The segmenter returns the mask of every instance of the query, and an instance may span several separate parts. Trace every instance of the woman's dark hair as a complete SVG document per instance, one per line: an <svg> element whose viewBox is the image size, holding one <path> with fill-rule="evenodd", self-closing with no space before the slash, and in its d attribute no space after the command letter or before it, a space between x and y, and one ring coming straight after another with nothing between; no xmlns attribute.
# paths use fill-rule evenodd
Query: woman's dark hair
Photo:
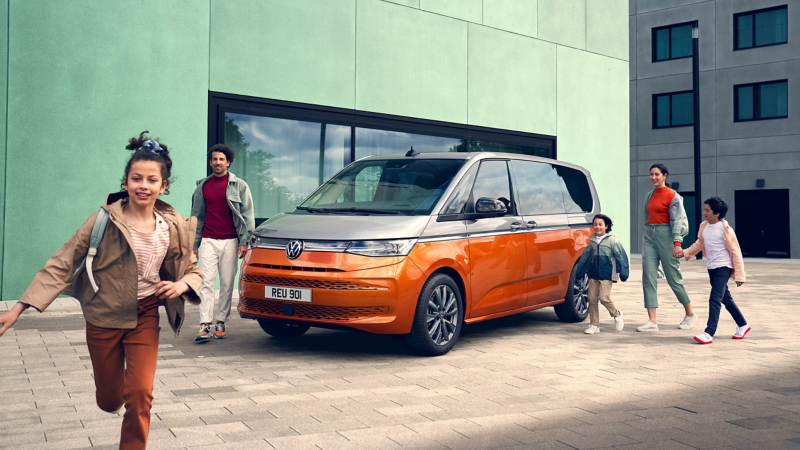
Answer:
<svg viewBox="0 0 800 450"><path fill-rule="evenodd" d="M224 154L228 162L232 163L235 156L235 152L228 146L224 144L217 144L213 146L208 150L208 161L210 162L212 158L212 154L215 152L219 152Z"/></svg>
<svg viewBox="0 0 800 450"><path fill-rule="evenodd" d="M606 232L610 232L612 229L613 222L612 222L611 218L606 215L602 214L598 214L593 217L592 224L594 220L599 219L603 220L607 228Z"/></svg>
<svg viewBox="0 0 800 450"><path fill-rule="evenodd" d="M144 135L150 131L145 131L140 134L138 138L134 137L130 139L126 149L134 151L132 155L127 162L123 178L121 182L121 190L126 190L125 184L133 163L140 161L154 161L160 164L162 180L166 181L166 187L164 195L169 195L169 188L171 181L171 171L172 163L167 146L161 143L156 139L150 139Z"/></svg>
<svg viewBox="0 0 800 450"><path fill-rule="evenodd" d="M727 203L724 198L717 196L708 199L704 201L704 204L708 205L712 212L719 215L719 219L724 219L729 208Z"/></svg>
<svg viewBox="0 0 800 450"><path fill-rule="evenodd" d="M665 164L659 163L654 163L650 168L651 171L653 168L657 168L666 178L668 176L669 172ZM668 187L671 185L665 180L665 186Z"/></svg>

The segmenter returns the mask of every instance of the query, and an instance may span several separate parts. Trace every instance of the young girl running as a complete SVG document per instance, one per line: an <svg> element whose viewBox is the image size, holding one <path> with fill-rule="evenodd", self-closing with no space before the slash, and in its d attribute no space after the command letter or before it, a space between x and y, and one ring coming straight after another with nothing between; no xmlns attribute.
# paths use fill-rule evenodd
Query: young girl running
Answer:
<svg viewBox="0 0 800 450"><path fill-rule="evenodd" d="M184 299L199 305L197 291L203 281L192 250L197 219L183 217L169 205L157 199L160 194L168 192L172 164L167 147L156 140L145 138L146 130L137 138L132 138L126 148L134 151L125 168L121 192L110 194L102 208L109 213L109 221L93 262L86 260L87 267L91 262L91 277L86 266L75 272L87 256L92 229L99 212L93 214L38 272L18 303L10 310L0 316L0 337L14 324L22 311L30 307L43 311L60 293L68 294L80 300L86 322L86 337L94 373L97 404L102 410L113 413L125 406L119 449L145 449L149 430L153 385L156 366L159 335L159 305L165 305L170 324L177 336L184 318Z"/></svg>
<svg viewBox="0 0 800 450"><path fill-rule="evenodd" d="M617 310L610 298L614 271L619 272L619 277L623 282L627 280L629 275L629 262L625 251L615 234L611 233L613 222L608 216L601 214L596 214L593 220L593 227L596 232L589 237L589 243L582 254L577 264L576 273L576 279L583 278L588 272L589 278L589 290L588 288L590 326L585 330L585 334L595 334L600 332L599 325L599 314L598 301L604 305L614 319L616 331L622 331L624 326L622 312Z"/></svg>
<svg viewBox="0 0 800 450"><path fill-rule="evenodd" d="M693 338L701 344L711 344L716 333L721 307L723 304L738 325L732 339L743 339L751 329L732 297L726 283L733 277L738 288L745 283L745 273L742 254L737 238L733 230L724 219L728 210L728 205L722 197L711 197L704 202L703 216L706 220L700 225L696 242L682 252L687 261L701 251L706 255L706 264L712 288L709 300L709 314L706 330Z"/></svg>

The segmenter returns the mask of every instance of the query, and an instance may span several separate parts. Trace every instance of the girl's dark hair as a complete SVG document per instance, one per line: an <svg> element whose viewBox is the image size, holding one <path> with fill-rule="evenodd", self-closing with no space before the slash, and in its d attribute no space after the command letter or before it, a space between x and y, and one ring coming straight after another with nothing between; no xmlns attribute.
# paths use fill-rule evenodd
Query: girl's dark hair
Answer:
<svg viewBox="0 0 800 450"><path fill-rule="evenodd" d="M704 201L704 204L708 205L712 212L719 215L719 219L724 219L729 208L727 203L724 198L717 196L708 199Z"/></svg>
<svg viewBox="0 0 800 450"><path fill-rule="evenodd" d="M651 171L653 168L657 168L665 177L668 176L669 172L665 164L659 163L654 163L650 168ZM668 187L671 185L665 180L665 186Z"/></svg>
<svg viewBox="0 0 800 450"><path fill-rule="evenodd" d="M143 131L138 138L134 137L130 139L126 149L134 151L132 155L127 162L123 178L121 182L121 190L126 190L125 184L133 163L140 161L154 161L160 164L162 180L166 181L166 187L164 195L168 195L171 182L171 171L172 163L167 146L161 143L156 139L152 139L145 136L150 131ZM153 146L145 142L149 140L154 141L160 149L153 150Z"/></svg>
<svg viewBox="0 0 800 450"><path fill-rule="evenodd" d="M613 222L612 222L611 218L606 215L602 214L599 214L595 215L592 222L594 222L594 220L599 219L603 220L607 228L606 232L610 232L612 229Z"/></svg>
<svg viewBox="0 0 800 450"><path fill-rule="evenodd" d="M228 146L224 144L216 144L209 149L208 154L208 161L210 162L212 158L212 154L215 152L223 153L225 156L227 161L231 163L233 162L235 156L235 152Z"/></svg>

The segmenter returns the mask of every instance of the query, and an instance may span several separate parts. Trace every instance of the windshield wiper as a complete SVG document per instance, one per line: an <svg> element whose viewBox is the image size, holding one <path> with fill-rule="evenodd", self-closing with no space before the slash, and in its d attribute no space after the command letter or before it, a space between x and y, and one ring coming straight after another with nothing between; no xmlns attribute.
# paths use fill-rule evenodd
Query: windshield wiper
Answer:
<svg viewBox="0 0 800 450"><path fill-rule="evenodd" d="M363 209L352 207L353 208L349 208L349 211L362 213L375 214L389 214L393 215L398 214L402 214L398 211L383 210L373 209Z"/></svg>
<svg viewBox="0 0 800 450"><path fill-rule="evenodd" d="M295 209L307 211L313 213L323 213L328 211L327 209L323 208L316 208L303 206L299 206Z"/></svg>

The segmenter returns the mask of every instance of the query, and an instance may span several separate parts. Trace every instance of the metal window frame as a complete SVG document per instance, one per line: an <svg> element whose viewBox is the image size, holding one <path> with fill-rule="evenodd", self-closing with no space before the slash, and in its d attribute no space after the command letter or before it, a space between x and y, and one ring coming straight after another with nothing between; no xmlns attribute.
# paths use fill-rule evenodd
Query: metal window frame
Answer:
<svg viewBox="0 0 800 450"><path fill-rule="evenodd" d="M651 29L651 39L652 55L651 62L654 63L688 58L692 58L692 54L686 56L676 57L672 57L672 32L673 28L693 25L696 21L690 21L688 22L680 23L657 27ZM669 29L669 57L665 59L656 59L657 53L657 43L656 36L657 32L664 29Z"/></svg>
<svg viewBox="0 0 800 450"><path fill-rule="evenodd" d="M226 112L276 118L347 126L351 128L350 152L345 155L345 166L355 161L356 143L356 128L366 128L449 138L462 139L468 149L469 141L485 141L513 145L549 148L549 159L557 160L557 136L523 132L386 114L341 108L209 91L208 100L208 125L207 148L224 141L224 119ZM207 164L207 176L212 174L211 169ZM257 225L266 218L256 218ZM204 158L208 153L204 150Z"/></svg>
<svg viewBox="0 0 800 450"><path fill-rule="evenodd" d="M746 50L777 45L783 45L788 43L789 30L788 9L788 4L744 12L734 14L733 19L733 51ZM787 11L787 41L768 44L757 45L755 37L755 14L774 11L784 9ZM752 39L753 45L749 47L738 47L738 18L752 14L753 18Z"/></svg>
<svg viewBox="0 0 800 450"><path fill-rule="evenodd" d="M690 93L694 95L692 90L686 90L680 91L652 94L652 129L663 129L672 128L689 127L694 125L694 116L691 124L673 125L672 122L672 97L675 95ZM657 97L668 96L669 98L669 119L670 125L662 126L658 126L657 105Z"/></svg>
<svg viewBox="0 0 800 450"><path fill-rule="evenodd" d="M788 118L788 101L789 97L788 92L788 79L783 79L770 81L739 84L733 86L734 110L734 122L747 122L779 119ZM760 87L765 85L776 84L780 83L787 83L787 114L782 116L760 117ZM739 88L753 87L753 119L739 119Z"/></svg>

